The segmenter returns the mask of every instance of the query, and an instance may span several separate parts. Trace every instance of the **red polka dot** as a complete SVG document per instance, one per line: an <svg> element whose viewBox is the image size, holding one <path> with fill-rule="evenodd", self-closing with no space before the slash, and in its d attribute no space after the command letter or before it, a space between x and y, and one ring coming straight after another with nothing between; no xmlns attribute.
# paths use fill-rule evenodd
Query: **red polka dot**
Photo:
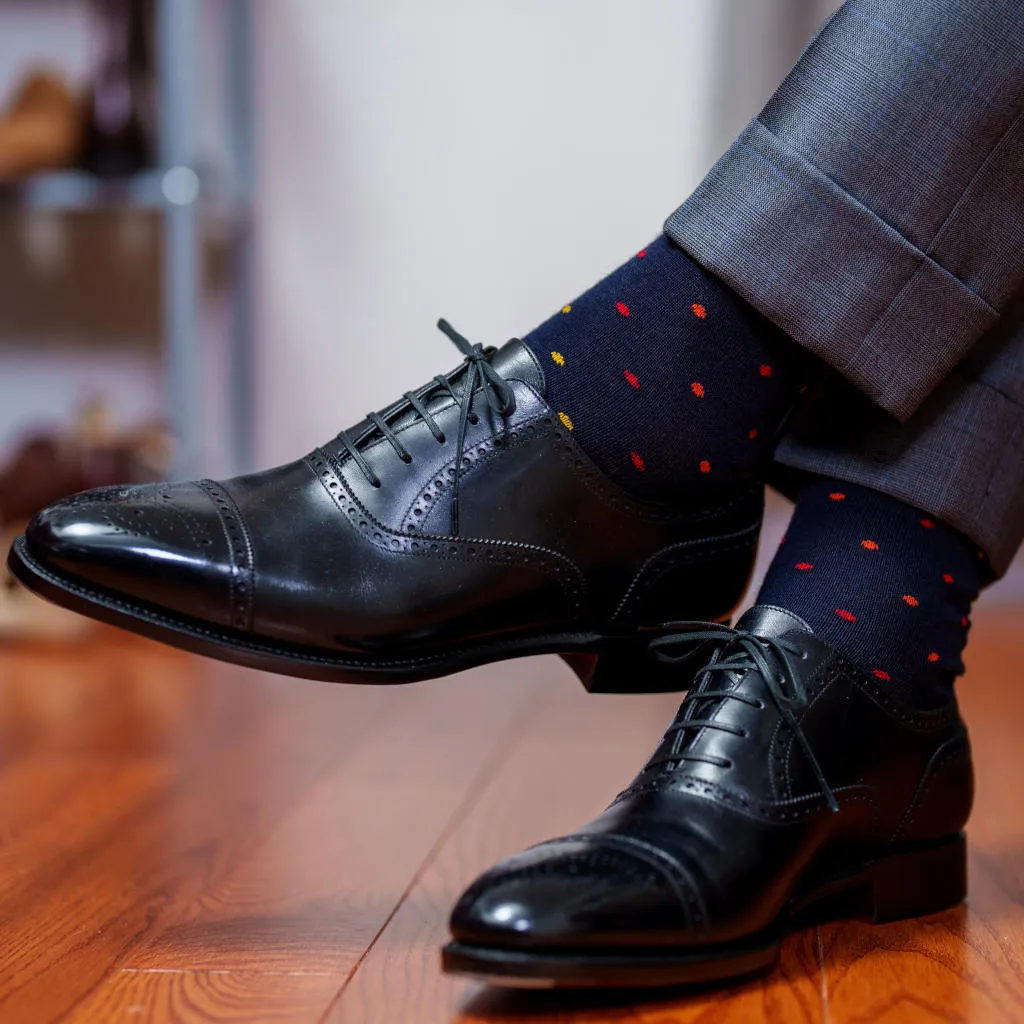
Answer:
<svg viewBox="0 0 1024 1024"><path fill-rule="evenodd" d="M967 617L961 617L961 626L966 629L969 625L969 621Z"/></svg>
<svg viewBox="0 0 1024 1024"><path fill-rule="evenodd" d="M616 303L616 308L618 312L622 315L627 317L630 316L630 311L628 306L624 302L620 301Z"/></svg>
<svg viewBox="0 0 1024 1024"><path fill-rule="evenodd" d="M698 382L693 382L691 385L691 390L696 397L701 398L705 397L705 389L702 383Z"/></svg>
<svg viewBox="0 0 1024 1024"><path fill-rule="evenodd" d="M927 529L934 529L936 525L935 522L929 519L925 518L920 521L921 525Z"/></svg>
<svg viewBox="0 0 1024 1024"><path fill-rule="evenodd" d="M813 564L806 562L800 562L795 565L795 569L802 571L808 571L813 569Z"/></svg>
<svg viewBox="0 0 1024 1024"><path fill-rule="evenodd" d="M624 370L624 376L626 380L633 388L638 389L640 388L640 384L639 380L635 374L628 370Z"/></svg>
<svg viewBox="0 0 1024 1024"><path fill-rule="evenodd" d="M644 258L647 254L647 253L646 249L641 249L637 254L637 258Z"/></svg>
<svg viewBox="0 0 1024 1024"><path fill-rule="evenodd" d="M919 600L915 596L908 594L902 595L902 600L909 606L913 607L917 607L919 604Z"/></svg>
<svg viewBox="0 0 1024 1024"><path fill-rule="evenodd" d="M702 460L699 465L700 473L710 473L711 469L711 465L710 461L706 460Z"/></svg>
<svg viewBox="0 0 1024 1024"><path fill-rule="evenodd" d="M888 681L891 680L891 676L886 672L882 670L876 669L871 672L874 676L882 680Z"/></svg>
<svg viewBox="0 0 1024 1024"><path fill-rule="evenodd" d="M780 540L779 545L780 547L784 545L788 542L788 537L785 536Z"/></svg>
<svg viewBox="0 0 1024 1024"><path fill-rule="evenodd" d="M938 662L940 659L940 655L936 652L932 652L928 654L927 659L930 662Z"/></svg>
<svg viewBox="0 0 1024 1024"><path fill-rule="evenodd" d="M839 492L833 492L829 494L829 498L834 501L843 501L846 497L845 493Z"/></svg>
<svg viewBox="0 0 1024 1024"><path fill-rule="evenodd" d="M752 428L749 432L748 437L752 440L757 438L758 434L758 428Z"/></svg>
<svg viewBox="0 0 1024 1024"><path fill-rule="evenodd" d="M942 579L948 584L952 584L954 581L954 577L948 573L944 573Z"/></svg>
<svg viewBox="0 0 1024 1024"><path fill-rule="evenodd" d="M849 622L856 622L856 616L844 609L840 609L836 608L835 612L839 617Z"/></svg>
<svg viewBox="0 0 1024 1024"><path fill-rule="evenodd" d="M700 319L705 319L707 316L707 311L705 307L698 303L694 303L691 307L693 314Z"/></svg>
<svg viewBox="0 0 1024 1024"><path fill-rule="evenodd" d="M866 539L861 542L861 546L867 550L876 551L879 549L879 545L874 540Z"/></svg>
<svg viewBox="0 0 1024 1024"><path fill-rule="evenodd" d="M633 463L637 470L641 472L645 472L645 462L639 454L635 452L630 452L630 456Z"/></svg>
<svg viewBox="0 0 1024 1024"><path fill-rule="evenodd" d="M760 365L760 375L764 377L771 377L773 370L771 366L766 364Z"/></svg>

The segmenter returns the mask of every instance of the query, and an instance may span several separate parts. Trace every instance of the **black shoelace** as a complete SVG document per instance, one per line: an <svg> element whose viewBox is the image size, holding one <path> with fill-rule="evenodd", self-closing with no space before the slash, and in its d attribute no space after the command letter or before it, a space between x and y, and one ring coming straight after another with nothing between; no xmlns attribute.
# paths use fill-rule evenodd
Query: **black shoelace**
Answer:
<svg viewBox="0 0 1024 1024"><path fill-rule="evenodd" d="M656 657L666 663L682 663L692 657L700 646L709 642L718 644L710 659L695 675L701 681L685 698L675 721L666 732L665 740L672 738L668 752L652 759L645 769L676 762L701 761L725 768L731 767L727 758L685 750L685 733L702 729L718 730L742 737L747 734L742 728L708 718L706 701L733 700L762 709L766 706L763 700L733 690L712 689L710 685L715 674L757 672L763 679L768 693L805 754L831 810L838 813L838 802L811 747L794 714L808 706L808 693L790 657L807 658L806 652L796 641L783 637L764 637L728 626L696 622L679 623L686 631L656 639L650 646ZM774 655L775 668L769 655Z"/></svg>
<svg viewBox="0 0 1024 1024"><path fill-rule="evenodd" d="M484 391L489 408L506 420L514 413L516 406L514 393L511 387L493 367L481 344L472 344L441 318L436 326L464 353L464 365L449 377L435 376L432 383L418 393L408 391L402 396L409 405L396 407L386 418L373 411L367 417L374 429L358 442L364 445L378 434L385 439L403 462L412 463L413 457L391 426L389 422L411 408L425 422L437 442L445 445L446 437L424 402L436 392L451 397L460 407L450 509L453 536L459 533L459 486L463 462L467 424L476 424L480 420L471 411L473 397L478 390ZM343 429L336 437L373 487L381 487L382 483L349 433ZM459 375L464 375L461 395L452 387Z"/></svg>

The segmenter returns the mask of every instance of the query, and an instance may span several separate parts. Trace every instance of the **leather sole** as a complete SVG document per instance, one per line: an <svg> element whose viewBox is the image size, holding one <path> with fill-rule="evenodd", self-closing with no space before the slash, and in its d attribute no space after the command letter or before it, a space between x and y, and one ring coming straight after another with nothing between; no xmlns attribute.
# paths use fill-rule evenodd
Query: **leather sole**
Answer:
<svg viewBox="0 0 1024 1024"><path fill-rule="evenodd" d="M623 988L662 987L726 981L769 969L777 963L782 936L806 923L849 918L882 923L936 913L961 903L966 895L966 838L962 833L936 841L902 846L898 850L863 866L859 872L825 882L790 903L773 927L739 942L695 950L692 946L674 953L671 946L624 949L612 951L519 949L453 941L442 949L442 968L446 973L468 976L493 985L520 988Z"/></svg>
<svg viewBox="0 0 1024 1024"><path fill-rule="evenodd" d="M402 659L345 654L327 649L297 647L211 625L96 588L45 564L29 547L24 535L16 537L7 559L10 572L30 590L56 604L98 620L181 649L226 662L305 679L360 684L399 684L434 678L497 661L540 654L560 654L589 691L611 693L677 692L684 675L672 666L663 665L647 655L649 641L672 630L670 624L619 636L582 632L509 637L425 651Z"/></svg>

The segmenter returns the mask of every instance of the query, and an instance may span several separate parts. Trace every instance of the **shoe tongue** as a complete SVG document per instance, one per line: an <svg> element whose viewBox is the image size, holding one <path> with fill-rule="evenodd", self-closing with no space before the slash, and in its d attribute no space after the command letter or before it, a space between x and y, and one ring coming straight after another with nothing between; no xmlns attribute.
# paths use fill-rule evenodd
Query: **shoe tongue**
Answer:
<svg viewBox="0 0 1024 1024"><path fill-rule="evenodd" d="M770 605L756 605L749 609L736 624L736 628L763 637L779 637L795 630L813 634L812 628L800 617L784 609Z"/></svg>
<svg viewBox="0 0 1024 1024"><path fill-rule="evenodd" d="M513 339L496 351L490 360L492 366L503 378L519 380L535 389L543 398L546 393L546 384L543 372L531 350L520 339Z"/></svg>

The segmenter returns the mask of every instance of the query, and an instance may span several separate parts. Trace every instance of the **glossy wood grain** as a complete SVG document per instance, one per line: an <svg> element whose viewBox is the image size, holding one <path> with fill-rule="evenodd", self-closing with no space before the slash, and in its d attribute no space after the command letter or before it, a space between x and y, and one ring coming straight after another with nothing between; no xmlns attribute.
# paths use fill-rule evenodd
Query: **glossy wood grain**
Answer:
<svg viewBox="0 0 1024 1024"><path fill-rule="evenodd" d="M848 921L806 930L787 939L778 968L769 975L723 990L585 996L501 992L441 976L437 957L451 903L475 874L505 854L577 824L600 809L643 761L673 711L676 697L588 697L555 658L501 665L414 687L360 689L288 680L209 663L105 630L78 644L0 647L0 1022L190 1021L454 1024L633 1022L637 1024L775 1022L1024 1021L1024 614L980 614L960 692L974 742L980 792L970 830L970 904L933 918L878 927Z"/></svg>

